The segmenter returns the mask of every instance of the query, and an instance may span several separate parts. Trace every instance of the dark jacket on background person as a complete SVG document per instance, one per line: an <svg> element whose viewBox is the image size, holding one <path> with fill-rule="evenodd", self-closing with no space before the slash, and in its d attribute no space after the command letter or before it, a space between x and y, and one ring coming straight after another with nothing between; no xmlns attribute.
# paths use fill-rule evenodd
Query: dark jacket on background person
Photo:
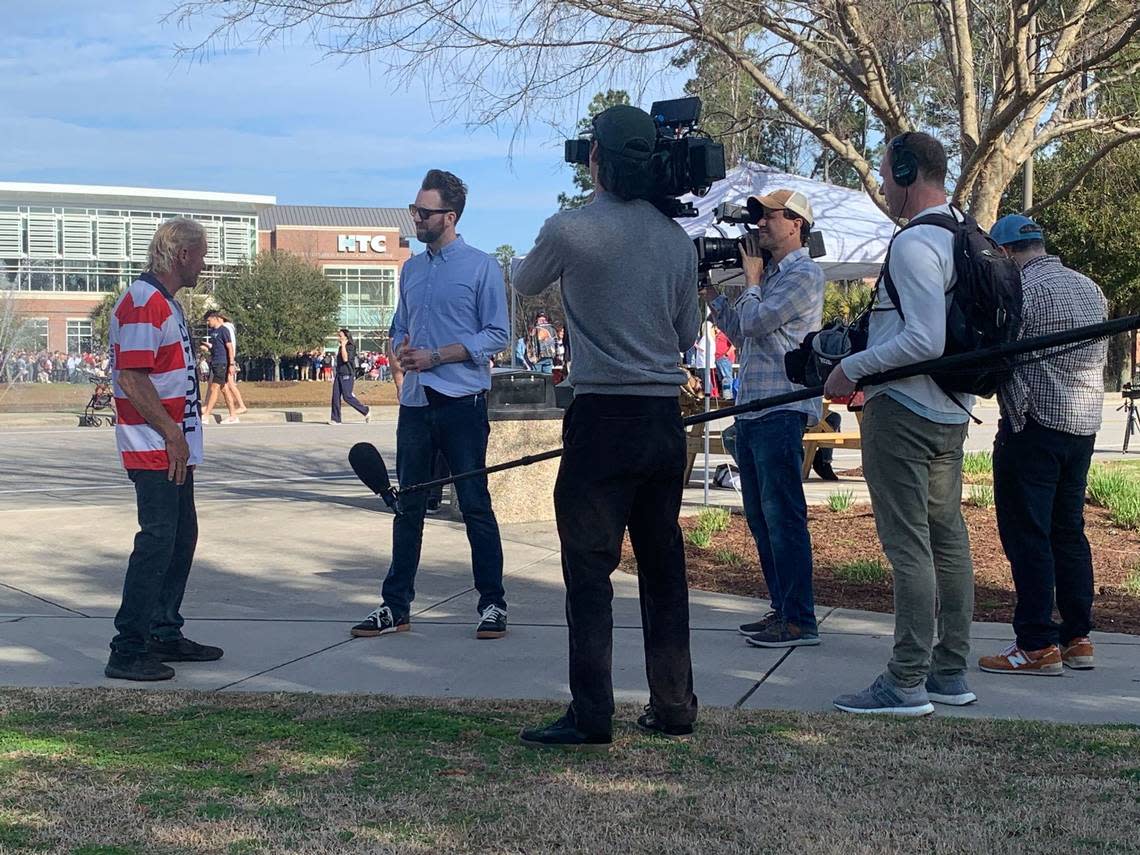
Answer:
<svg viewBox="0 0 1140 855"><path fill-rule="evenodd" d="M341 351L339 345L335 351L336 369L336 374L344 376L355 377L355 367L357 363L357 349L355 343L349 342L345 347L347 354L347 360L343 359L341 355Z"/></svg>

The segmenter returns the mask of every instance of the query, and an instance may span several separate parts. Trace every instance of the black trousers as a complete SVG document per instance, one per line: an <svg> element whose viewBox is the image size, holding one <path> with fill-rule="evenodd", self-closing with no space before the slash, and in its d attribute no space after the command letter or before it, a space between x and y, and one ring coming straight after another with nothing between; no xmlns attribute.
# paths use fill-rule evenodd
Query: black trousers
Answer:
<svg viewBox="0 0 1140 855"><path fill-rule="evenodd" d="M819 463L825 463L829 464L832 462L834 449L829 446L817 448L812 464ZM842 418L840 412L832 411L826 416L825 421L834 431L838 432L841 430Z"/></svg>
<svg viewBox="0 0 1140 855"><path fill-rule="evenodd" d="M1076 436L1047 428L1030 419L1023 431L1013 433L1004 419L999 425L993 461L996 512L1000 538L1011 567L1017 596L1013 624L1019 646L1026 650L1036 650L1089 634L1094 587L1091 551L1084 530L1083 512L1087 479L1095 436ZM1054 601L1061 617L1060 626L1053 619Z"/></svg>
<svg viewBox="0 0 1140 855"><path fill-rule="evenodd" d="M129 655L145 653L151 636L166 640L179 639L184 621L180 609L195 551L198 531L193 485L193 472L188 469L184 484L178 485L169 479L165 470L129 470L128 474L135 486L139 527L125 577L121 605L114 622L117 633L111 643L112 651Z"/></svg>
<svg viewBox="0 0 1140 855"><path fill-rule="evenodd" d="M688 595L682 534L678 522L686 457L685 435L675 397L578 395L565 414L563 430L564 451L555 488L554 497L567 597L566 606L569 635L569 675L573 712L578 728L589 733L610 733L614 704L612 681L612 585L609 577L618 564L627 526L637 562L641 612L650 703L659 719L668 724L689 724L697 715L690 657Z"/></svg>

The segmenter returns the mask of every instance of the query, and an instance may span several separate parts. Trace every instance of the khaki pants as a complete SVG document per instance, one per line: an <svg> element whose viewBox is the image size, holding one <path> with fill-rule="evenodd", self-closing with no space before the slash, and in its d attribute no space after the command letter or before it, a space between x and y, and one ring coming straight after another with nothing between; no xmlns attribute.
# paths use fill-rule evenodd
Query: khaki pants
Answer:
<svg viewBox="0 0 1140 855"><path fill-rule="evenodd" d="M863 468L871 496L878 537L893 569L895 612L894 648L888 670L899 686L912 687L922 684L930 671L944 676L966 672L974 590L968 534L961 511L962 461L967 425L939 424L922 418L883 393L867 403L861 428Z"/></svg>

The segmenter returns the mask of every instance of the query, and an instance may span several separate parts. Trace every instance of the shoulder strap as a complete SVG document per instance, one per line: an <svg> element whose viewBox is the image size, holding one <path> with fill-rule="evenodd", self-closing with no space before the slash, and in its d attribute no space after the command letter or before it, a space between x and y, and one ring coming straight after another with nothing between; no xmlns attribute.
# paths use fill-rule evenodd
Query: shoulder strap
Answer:
<svg viewBox="0 0 1140 855"><path fill-rule="evenodd" d="M928 214L911 220L904 226L899 229L892 238L891 243L903 232L913 227L921 225L931 225L940 227L953 232L957 235L963 228L970 228L976 226L976 222L970 215L951 205L952 210L957 210L962 216L961 220L952 214L936 213ZM890 276L889 271L890 247L888 249L880 278L893 305L894 309L905 322L905 317L899 299L897 289Z"/></svg>

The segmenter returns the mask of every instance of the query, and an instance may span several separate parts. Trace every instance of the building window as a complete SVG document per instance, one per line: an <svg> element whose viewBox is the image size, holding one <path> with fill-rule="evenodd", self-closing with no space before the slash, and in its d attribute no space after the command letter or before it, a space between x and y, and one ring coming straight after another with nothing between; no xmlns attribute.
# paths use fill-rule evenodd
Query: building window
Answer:
<svg viewBox="0 0 1140 855"><path fill-rule="evenodd" d="M350 330L360 350L379 352L387 346L388 331L396 305L396 294L397 268L393 266L375 266L349 267L338 266L324 268L325 275L341 287L340 325Z"/></svg>
<svg viewBox="0 0 1140 855"><path fill-rule="evenodd" d="M24 347L34 351L48 350L48 318L26 319L21 332L20 339Z"/></svg>
<svg viewBox="0 0 1140 855"><path fill-rule="evenodd" d="M79 354L93 350L93 336L92 321L88 319L67 319L66 334L67 353Z"/></svg>
<svg viewBox="0 0 1140 855"><path fill-rule="evenodd" d="M197 214L175 211L135 211L78 207L45 207L20 205L0 207L0 285L14 290L89 293L107 293L126 286L145 268L149 243L159 222L177 216L193 216L206 228L210 245L209 265L200 280L207 287L225 273L224 266L248 265L256 251L256 218L251 216Z"/></svg>

